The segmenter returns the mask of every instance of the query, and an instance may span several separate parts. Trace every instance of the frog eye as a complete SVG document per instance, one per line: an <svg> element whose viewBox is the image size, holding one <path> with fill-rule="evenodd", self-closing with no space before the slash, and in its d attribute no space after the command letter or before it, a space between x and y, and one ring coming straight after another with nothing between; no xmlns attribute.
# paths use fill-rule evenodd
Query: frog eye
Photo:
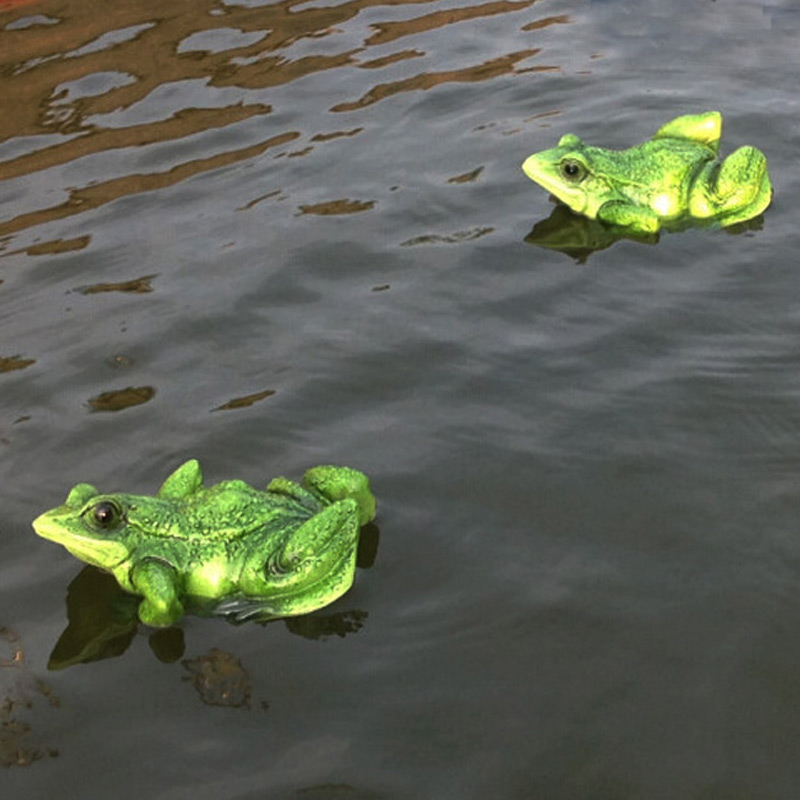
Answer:
<svg viewBox="0 0 800 800"><path fill-rule="evenodd" d="M117 528L122 521L123 517L121 509L116 503L109 501L100 501L89 508L84 514L92 528L101 531L108 531Z"/></svg>
<svg viewBox="0 0 800 800"><path fill-rule="evenodd" d="M560 167L562 175L567 181L574 183L578 183L585 177L587 170L583 163L575 159L570 158L561 162Z"/></svg>

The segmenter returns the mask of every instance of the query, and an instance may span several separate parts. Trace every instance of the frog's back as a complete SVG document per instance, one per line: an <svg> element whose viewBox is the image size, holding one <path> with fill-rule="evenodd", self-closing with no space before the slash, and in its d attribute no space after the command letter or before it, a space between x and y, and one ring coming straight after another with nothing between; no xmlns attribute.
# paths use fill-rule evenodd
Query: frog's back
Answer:
<svg viewBox="0 0 800 800"><path fill-rule="evenodd" d="M606 150L602 148L586 148L592 150L592 162L598 172L607 175L607 181L620 196L633 203L650 207L661 216L675 216L686 207L693 182L707 163L716 157L713 149L702 143L684 139L656 138L622 151Z"/></svg>
<svg viewBox="0 0 800 800"><path fill-rule="evenodd" d="M702 144L684 139L654 139L621 151L605 150L601 148L586 148L593 151L592 162L597 165L599 170L605 173L621 187L628 186L639 192L660 191L665 187L689 183L704 165L716 157L712 149Z"/></svg>
<svg viewBox="0 0 800 800"><path fill-rule="evenodd" d="M188 538L198 542L218 542L230 547L239 541L249 540L256 533L268 534L301 524L313 515L313 511L293 499L256 489L241 480L228 480L185 498L182 511L186 524L185 532Z"/></svg>

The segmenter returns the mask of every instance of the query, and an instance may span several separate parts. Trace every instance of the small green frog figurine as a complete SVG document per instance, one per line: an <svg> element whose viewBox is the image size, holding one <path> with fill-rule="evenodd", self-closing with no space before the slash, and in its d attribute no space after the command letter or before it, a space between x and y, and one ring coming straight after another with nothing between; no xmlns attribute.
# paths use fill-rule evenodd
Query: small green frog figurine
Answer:
<svg viewBox="0 0 800 800"><path fill-rule="evenodd" d="M765 155L753 146L742 146L722 162L717 158L723 119L718 111L710 111L701 114L681 116L662 126L651 140L622 151L617 151L586 145L573 133L562 136L557 147L533 154L521 165L527 176L549 191L574 211L587 217L642 233L656 233L663 224L687 219L713 222L725 227L753 218L765 210L771 201L772 192Z"/></svg>
<svg viewBox="0 0 800 800"><path fill-rule="evenodd" d="M190 459L168 477L155 497L120 493L103 494L87 483L78 484L70 492L64 504L39 516L32 524L37 535L59 543L80 560L111 572L123 589L143 597L138 609L140 621L153 626L169 626L184 614L184 600L217 601L228 612L257 609L259 619L303 614L327 605L347 591L353 583L360 527L374 518L376 505L366 475L348 467L320 466L306 471L302 485L277 477L262 492L239 480L227 480L205 489L199 462Z"/></svg>

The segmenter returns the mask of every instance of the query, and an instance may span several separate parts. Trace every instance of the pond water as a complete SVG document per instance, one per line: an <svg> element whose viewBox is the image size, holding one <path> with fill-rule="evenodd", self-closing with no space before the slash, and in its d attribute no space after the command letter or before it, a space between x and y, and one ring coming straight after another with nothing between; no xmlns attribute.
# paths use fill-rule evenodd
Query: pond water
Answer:
<svg viewBox="0 0 800 800"><path fill-rule="evenodd" d="M179 1L0 0L0 764L3 797L333 800L797 798L800 757L800 271L796 220L800 14L793 0L509 0ZM110 489L150 493L189 456L200 459L209 482L238 476L255 485L324 462L349 464L369 473L379 504L377 523L364 531L355 588L322 613L263 626L190 616L160 634L130 621L130 602L104 576L34 535L29 522L82 480ZM529 236L555 207L519 169L525 157L572 131L593 144L619 148L644 140L671 118L709 109L724 113L723 154L752 143L767 153L776 195L762 221L744 231L696 230L661 235L660 242L604 241L559 248L558 233Z"/></svg>

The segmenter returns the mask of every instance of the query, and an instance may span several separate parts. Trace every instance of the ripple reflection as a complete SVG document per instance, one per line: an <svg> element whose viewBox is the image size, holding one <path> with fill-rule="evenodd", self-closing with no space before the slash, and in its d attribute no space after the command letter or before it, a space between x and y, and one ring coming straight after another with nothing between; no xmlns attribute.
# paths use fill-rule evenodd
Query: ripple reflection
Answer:
<svg viewBox="0 0 800 800"><path fill-rule="evenodd" d="M289 0L267 5L231 5L215 0L167 6L154 0L137 0L108 6L98 15L94 4L75 0L2 1L0 14L0 181L10 182L53 169L62 171L41 181L17 185L8 194L16 198L11 215L0 220L0 237L97 208L126 196L161 190L198 174L264 155L267 150L309 136L290 156L302 156L326 142L361 133L363 124L329 132L286 130L286 118L299 115L298 101L274 90L310 76L334 70L348 70L348 80L336 86L351 97L332 98L323 113L355 112L398 94L431 90L446 83L487 81L514 73L559 69L551 65L524 66L541 51L535 46L486 56L485 48L448 48L430 33L454 25L475 25L501 14L520 14L520 35L569 20L565 15L530 19L530 10L538 0L499 0L443 9L433 0L353 0L332 6ZM250 121L274 117L267 135L257 139ZM68 167L79 162L79 182L70 181ZM222 139L209 135L222 129L237 132ZM355 204L340 214L366 209L370 204ZM387 46L402 42L406 46L385 53ZM53 204L53 190L64 198ZM163 146L183 142L181 149ZM115 152L114 161L100 156ZM159 167L142 170L144 162Z"/></svg>

